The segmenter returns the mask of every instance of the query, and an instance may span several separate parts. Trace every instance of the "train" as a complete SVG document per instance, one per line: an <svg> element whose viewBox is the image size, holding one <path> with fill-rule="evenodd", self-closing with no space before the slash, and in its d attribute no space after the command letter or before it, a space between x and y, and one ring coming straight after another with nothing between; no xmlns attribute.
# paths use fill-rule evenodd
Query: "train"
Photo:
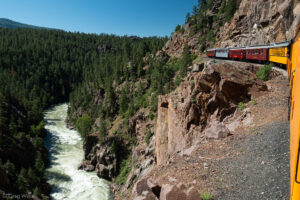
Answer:
<svg viewBox="0 0 300 200"><path fill-rule="evenodd" d="M290 140L290 200L300 200L300 144L299 146L300 140L300 23L299 25L296 34L290 47L287 51L290 51L286 66L289 75L290 81Z"/></svg>
<svg viewBox="0 0 300 200"><path fill-rule="evenodd" d="M279 64L285 67L288 73L290 82L290 94L289 105L290 113L289 117L290 129L290 200L300 200L300 24L299 24L294 38L290 41L261 45L241 47L208 49L206 53L207 57L214 58L218 58L234 60L250 61L257 61L263 63L271 62Z"/></svg>
<svg viewBox="0 0 300 200"><path fill-rule="evenodd" d="M285 41L283 42L275 43L264 45L260 45L241 47L226 48L222 48L208 49L206 52L207 57L214 58L228 59L237 60L241 60L245 61L247 60L252 61L265 62L269 62L278 63L282 65L287 65L290 53L290 49L292 42L293 41Z"/></svg>

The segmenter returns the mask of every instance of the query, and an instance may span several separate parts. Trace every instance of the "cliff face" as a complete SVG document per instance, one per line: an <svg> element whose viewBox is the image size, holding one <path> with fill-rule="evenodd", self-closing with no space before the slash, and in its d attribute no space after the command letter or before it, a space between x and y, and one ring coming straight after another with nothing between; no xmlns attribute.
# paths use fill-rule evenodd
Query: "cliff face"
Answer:
<svg viewBox="0 0 300 200"><path fill-rule="evenodd" d="M224 19L224 13L222 10L222 4L224 10L226 0L210 0L211 4L207 3L203 3L203 8L197 12L200 14L191 16L189 20L183 25L182 24L181 30L178 30L173 33L168 41L165 45L162 50L166 52L169 55L173 57L181 57L183 50L185 44L188 44L190 52L194 54L201 54L201 46L205 47L213 45L213 36L216 35L219 30L219 28L222 24ZM241 1L237 0L233 0L238 4Z"/></svg>
<svg viewBox="0 0 300 200"><path fill-rule="evenodd" d="M184 32L176 32L171 35L171 37L165 45L162 50L168 54L169 56L176 57L181 57L181 55L183 51L184 45L187 43L189 46L190 51L195 54L199 54L200 53L199 44L198 38L199 38L201 34L199 33L196 34L190 37L189 38L190 30L190 24L184 24L183 27Z"/></svg>
<svg viewBox="0 0 300 200"><path fill-rule="evenodd" d="M225 24L220 30L217 36L215 47L223 47L244 46L249 45L264 44L283 41L290 40L294 37L297 26L300 22L300 0L252 0L254 1L243 0L240 5L231 22Z"/></svg>
<svg viewBox="0 0 300 200"><path fill-rule="evenodd" d="M260 91L264 91L267 89L265 84L257 78L255 74L256 68L251 65L235 66L227 63L221 64L214 64L209 62L203 71L198 73L189 75L174 92L164 96L160 96L158 106L158 113L155 137L157 164L159 165L166 164L169 157L190 145L197 143L202 137L212 137L217 138L227 136L222 133L227 129L223 123L229 115L234 113L239 102L247 102L253 97L260 95ZM209 135L210 129L209 124L219 128L213 131L221 134L214 136ZM215 125L218 121L218 126Z"/></svg>
<svg viewBox="0 0 300 200"><path fill-rule="evenodd" d="M205 49L201 49L201 40L205 40L202 43L206 48L211 47L221 48L226 47L235 47L251 45L264 44L289 40L293 39L297 27L300 22L300 0L252 0L254 1L242 0L239 5L239 6L232 19L223 25L224 21L224 14L219 12L222 6L222 0L213 0L213 7L209 9L204 13L207 18L207 24L198 32L191 34L193 26L193 21L185 23L182 27L182 31L174 32L169 40L162 49L169 55L172 56L180 57L183 50L184 44L188 44L191 53L200 54ZM211 30L212 32L208 34L215 35L215 43L202 36ZM220 18L216 20L219 16Z"/></svg>

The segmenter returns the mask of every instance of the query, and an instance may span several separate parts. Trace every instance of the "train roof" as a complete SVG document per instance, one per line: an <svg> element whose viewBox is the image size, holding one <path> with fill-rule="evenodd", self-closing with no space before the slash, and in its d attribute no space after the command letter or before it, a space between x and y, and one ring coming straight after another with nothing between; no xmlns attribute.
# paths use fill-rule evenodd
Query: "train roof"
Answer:
<svg viewBox="0 0 300 200"><path fill-rule="evenodd" d="M229 50L245 50L247 48L243 47L231 47L233 48L229 48Z"/></svg>
<svg viewBox="0 0 300 200"><path fill-rule="evenodd" d="M265 45L260 45L248 46L244 48L247 49L262 49L263 48L264 49L272 47L269 45L263 44Z"/></svg>
<svg viewBox="0 0 300 200"><path fill-rule="evenodd" d="M286 47L290 45L291 43L291 41L284 41L286 42L282 42L274 43L270 44L270 48L282 47Z"/></svg>
<svg viewBox="0 0 300 200"><path fill-rule="evenodd" d="M218 48L214 50L219 51L229 50L229 48Z"/></svg>
<svg viewBox="0 0 300 200"><path fill-rule="evenodd" d="M216 51L233 50L238 50L253 49L270 48L282 47L286 47L290 45L292 43L291 39L290 41L287 41L275 43L267 44L257 45L242 47L238 47L222 48L217 48L207 49L207 51Z"/></svg>
<svg viewBox="0 0 300 200"><path fill-rule="evenodd" d="M207 51L215 51L217 49L214 48L212 49L207 49Z"/></svg>

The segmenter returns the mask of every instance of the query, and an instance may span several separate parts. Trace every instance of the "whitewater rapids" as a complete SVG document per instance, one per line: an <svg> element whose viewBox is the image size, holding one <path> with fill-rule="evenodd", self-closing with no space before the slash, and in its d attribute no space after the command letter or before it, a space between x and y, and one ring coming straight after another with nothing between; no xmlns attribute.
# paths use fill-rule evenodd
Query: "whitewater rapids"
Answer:
<svg viewBox="0 0 300 200"><path fill-rule="evenodd" d="M58 200L110 200L108 183L105 180L98 178L95 172L86 172L82 170L78 170L77 168L84 156L84 152L82 147L83 143L82 139L77 131L68 129L66 126L65 120L67 116L68 104L61 104L56 106L55 106L45 112L44 120L46 121L46 127L47 135L45 139L45 145L48 150L50 163L46 170L46 176L52 188L51 195L51 199Z"/></svg>

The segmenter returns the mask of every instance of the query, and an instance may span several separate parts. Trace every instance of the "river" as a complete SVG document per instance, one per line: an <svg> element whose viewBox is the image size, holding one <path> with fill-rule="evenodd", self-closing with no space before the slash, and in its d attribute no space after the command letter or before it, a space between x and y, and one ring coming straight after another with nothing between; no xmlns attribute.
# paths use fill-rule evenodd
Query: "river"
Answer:
<svg viewBox="0 0 300 200"><path fill-rule="evenodd" d="M84 156L84 152L82 147L83 143L82 139L77 131L68 129L66 126L65 120L67 116L68 104L61 104L56 106L55 106L45 112L44 118L46 122L46 127L47 135L45 139L45 145L48 150L50 163L46 170L46 174L48 181L52 188L51 194L51 198L55 200L62 200L60 199L69 200L109 200L109 188L107 183L105 180L98 178L95 172L86 172L82 170L78 170L77 168Z"/></svg>

